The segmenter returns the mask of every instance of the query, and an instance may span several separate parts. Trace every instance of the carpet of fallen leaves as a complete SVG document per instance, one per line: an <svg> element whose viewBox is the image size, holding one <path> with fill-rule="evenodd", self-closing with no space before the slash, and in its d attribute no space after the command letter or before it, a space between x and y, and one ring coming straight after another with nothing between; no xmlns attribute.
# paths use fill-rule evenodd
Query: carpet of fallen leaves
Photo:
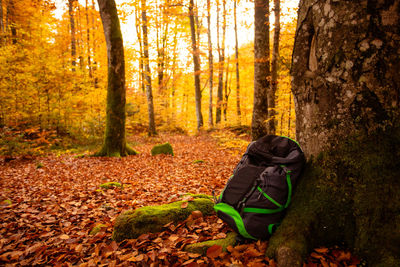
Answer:
<svg viewBox="0 0 400 267"><path fill-rule="evenodd" d="M187 244L225 237L229 230L225 224L215 216L192 218L177 225L167 224L161 233L144 234L138 238L117 243L111 239L114 220L123 211L147 205L163 204L174 201L187 192L211 194L214 189L219 194L245 149L241 141L230 147L229 142L220 142L215 138L205 135L193 136L163 135L156 138L135 137L133 141L138 144L133 148L141 152L139 155L122 158L109 158L79 157L72 155L37 157L20 157L10 161L0 157L0 265L9 266L197 266L276 266L275 262L265 257L267 242L253 242L228 248L228 252L222 252L220 247L216 246L209 249L206 256L184 252L183 247ZM350 253L337 249L318 248L310 256L306 266L352 266L358 263ZM173 145L175 156L159 155L152 157L150 151L153 145L169 141ZM100 189L99 185L106 182L120 182L124 188ZM104 224L96 235L90 234L91 230L98 224Z"/></svg>

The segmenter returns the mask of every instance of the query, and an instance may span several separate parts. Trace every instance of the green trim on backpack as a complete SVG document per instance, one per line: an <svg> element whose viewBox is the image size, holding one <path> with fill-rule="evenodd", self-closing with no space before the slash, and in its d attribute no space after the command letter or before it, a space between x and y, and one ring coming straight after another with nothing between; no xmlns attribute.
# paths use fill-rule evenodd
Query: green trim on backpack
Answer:
<svg viewBox="0 0 400 267"><path fill-rule="evenodd" d="M280 208L274 209L267 209L259 208L245 207L242 212L247 212L265 214L272 214L277 213L282 211L289 206L290 202L291 202L292 190L292 185L291 181L290 176L291 171L289 170L286 171L286 179L288 186L288 197L286 202L284 206L281 205L269 196L259 187L257 187L258 191L260 191L266 198L279 207Z"/></svg>
<svg viewBox="0 0 400 267"><path fill-rule="evenodd" d="M214 210L217 212L218 211L220 211L230 216L234 221L239 232L239 234L246 238L251 239L257 240L257 238L255 238L249 234L245 228L243 221L239 213L234 208L227 204L223 203L219 203L214 206Z"/></svg>
<svg viewBox="0 0 400 267"><path fill-rule="evenodd" d="M271 236L275 231L276 229L280 224L280 223L277 223L273 224L269 224L268 227L268 231Z"/></svg>
<svg viewBox="0 0 400 267"><path fill-rule="evenodd" d="M296 143L299 147L301 150L301 147L297 141L289 137L285 136L279 136L281 137L289 139Z"/></svg>
<svg viewBox="0 0 400 267"><path fill-rule="evenodd" d="M284 210L284 208L283 207L275 209L269 209L259 208L245 207L243 210L243 212L255 213L264 214L272 214L280 212Z"/></svg>
<svg viewBox="0 0 400 267"><path fill-rule="evenodd" d="M286 203L284 207L285 208L287 208L289 205L291 201L292 193L292 185L291 181L290 176L291 171L289 169L286 173L286 178L288 186L288 198Z"/></svg>
<svg viewBox="0 0 400 267"><path fill-rule="evenodd" d="M257 187L257 190L263 194L264 196L265 197L271 202L280 208L283 206L280 204L268 195L259 187Z"/></svg>

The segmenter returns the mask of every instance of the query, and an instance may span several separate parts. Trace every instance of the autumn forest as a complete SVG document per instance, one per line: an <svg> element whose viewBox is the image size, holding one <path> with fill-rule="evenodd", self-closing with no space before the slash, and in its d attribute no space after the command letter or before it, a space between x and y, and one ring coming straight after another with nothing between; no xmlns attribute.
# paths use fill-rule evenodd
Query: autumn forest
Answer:
<svg viewBox="0 0 400 267"><path fill-rule="evenodd" d="M127 30L122 39L134 41L124 45L126 72L126 128L128 133L166 131L194 133L200 125L205 129L216 127L250 126L252 118L253 98L254 56L251 11L249 2L222 1L198 1L193 8L197 51L193 51L188 5L179 1L145 1L125 2L118 4L119 18ZM1 100L0 125L23 130L52 132L62 139L66 135L85 141L101 138L104 134L107 78L107 58L103 29L96 1L65 1L56 4L50 1L2 1L1 10ZM274 77L276 105L273 109L277 133L294 137L294 124L295 118L288 77L295 28L294 11L287 8L281 14L280 32L274 31L278 35L274 60ZM202 123L196 117L196 97L192 53L198 55L198 73L199 79ZM150 100L155 121L149 122L148 107ZM272 58L273 27L270 27L271 53ZM146 94L146 86L152 93L152 101Z"/></svg>
<svg viewBox="0 0 400 267"><path fill-rule="evenodd" d="M398 182L400 160L400 0L369 0L349 1L327 0L24 0L0 0L0 266L230 266L313 267L400 266L400 186Z"/></svg>

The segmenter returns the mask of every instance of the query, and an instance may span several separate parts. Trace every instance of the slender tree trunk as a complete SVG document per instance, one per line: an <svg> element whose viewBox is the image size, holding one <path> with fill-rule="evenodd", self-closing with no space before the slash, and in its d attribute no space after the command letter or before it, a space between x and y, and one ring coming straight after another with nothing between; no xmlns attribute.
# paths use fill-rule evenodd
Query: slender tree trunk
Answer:
<svg viewBox="0 0 400 267"><path fill-rule="evenodd" d="M163 52L160 45L160 41L162 43L160 36L160 29L162 26L159 20L161 16L162 15L158 14L155 17L156 40L157 58L157 65L158 85L158 93L161 95L163 92L163 87L162 85L164 72L163 71L163 67L162 54ZM157 8L160 8L160 13L162 13L161 7L158 2L157 0L156 3Z"/></svg>
<svg viewBox="0 0 400 267"><path fill-rule="evenodd" d="M86 0L85 3L85 8L86 22L87 32L86 30L87 36L86 35L87 45L87 59L88 63L89 77L92 78L92 68L91 59L90 42L90 28L89 15L88 0Z"/></svg>
<svg viewBox="0 0 400 267"><path fill-rule="evenodd" d="M273 48L271 64L271 85L268 96L268 106L269 110L268 115L268 134L275 134L276 130L276 125L277 121L275 117L276 113L275 108L275 100L278 83L278 66L279 50L280 28L280 0L274 0L274 14L275 18L274 29Z"/></svg>
<svg viewBox="0 0 400 267"><path fill-rule="evenodd" d="M252 127L252 139L256 140L263 136L267 133L266 125L266 121L268 117L268 106L267 91L270 86L270 82L269 43L269 1L259 0L254 0L255 8L255 24L254 47L254 100L252 122L251 129Z"/></svg>
<svg viewBox="0 0 400 267"><path fill-rule="evenodd" d="M4 35L5 31L4 30L3 13L3 7L2 0L0 0L0 46L4 45L3 44Z"/></svg>
<svg viewBox="0 0 400 267"><path fill-rule="evenodd" d="M69 15L70 23L71 43L71 57L72 71L75 72L76 70L76 43L75 28L74 9L74 2L77 0L68 0Z"/></svg>
<svg viewBox="0 0 400 267"><path fill-rule="evenodd" d="M399 92L400 46L400 0L386 1L376 1L368 0L356 1L300 0L291 74L296 114L296 128L297 138L309 162L297 187L290 209L275 235L269 240L268 255L277 257L278 266L302 266L302 258L315 247L326 245L344 244L356 254L367 261L368 266L400 266L400 185L399 181L400 173L400 124L400 96Z"/></svg>
<svg viewBox="0 0 400 267"><path fill-rule="evenodd" d="M288 118L288 137L292 136L290 134L291 130L290 132L291 128L291 120L292 104L292 95L293 94L289 93L289 103Z"/></svg>
<svg viewBox="0 0 400 267"><path fill-rule="evenodd" d="M100 15L102 20L104 33L106 41L108 62L108 76L107 99L107 111L105 137L103 148L96 154L99 156L125 156L129 154L135 154L135 152L127 146L125 136L125 121L126 117L125 110L126 99L125 76L125 67L123 41L120 29L120 25L115 2L114 0L98 0Z"/></svg>
<svg viewBox="0 0 400 267"><path fill-rule="evenodd" d="M96 42L95 33L97 30L97 28L95 22L95 18L94 13L96 9L95 8L95 2L96 1L92 0L91 21L92 19L92 51L93 59L92 68L92 72L94 79L93 81L95 89L96 88L98 88L98 79L96 75L97 68L96 53L97 49L96 46Z"/></svg>
<svg viewBox="0 0 400 267"><path fill-rule="evenodd" d="M11 35L12 44L16 44L17 42L17 31L15 17L15 5L14 1L16 0L9 0L7 7L7 13L6 18L7 26L7 30L10 29Z"/></svg>
<svg viewBox="0 0 400 267"><path fill-rule="evenodd" d="M194 1L190 0L189 7L189 14L191 33L192 45L194 68L195 91L196 108L197 126L198 131L203 125L203 119L201 111L201 99L200 76L200 68L199 51L197 47L196 36L195 22L194 13Z"/></svg>
<svg viewBox="0 0 400 267"><path fill-rule="evenodd" d="M197 3L198 2L194 3L194 13L196 34L197 47L200 49L200 34L202 26L199 19L198 11L198 7ZM200 58L199 59L200 61Z"/></svg>
<svg viewBox="0 0 400 267"><path fill-rule="evenodd" d="M219 24L219 0L217 2L217 36L218 52L219 56L218 69L218 81L217 98L216 119L216 124L220 123L221 119L221 110L223 102L223 82L224 62L225 58L224 57L225 51L224 46L224 42L225 38L223 33L222 39L222 43L220 46L220 40L219 33L220 29ZM223 5L225 5L225 0L223 0ZM224 21L223 24L224 26Z"/></svg>
<svg viewBox="0 0 400 267"><path fill-rule="evenodd" d="M212 47L211 28L211 5L210 0L207 0L207 25L208 45L208 50L209 80L209 123L210 127L213 127L214 123L213 122L213 51Z"/></svg>
<svg viewBox="0 0 400 267"><path fill-rule="evenodd" d="M148 132L149 136L157 135L155 124L154 107L153 102L153 98L151 80L151 74L149 57L148 44L148 32L147 25L146 0L141 0L142 16L142 22L143 42L144 64L145 68L145 72L146 90L148 106L149 126Z"/></svg>
<svg viewBox="0 0 400 267"><path fill-rule="evenodd" d="M175 102L176 82L176 71L177 53L178 33L178 27L176 24L174 29L173 48L173 52L172 67L172 71L171 96L171 120L174 124L175 122L176 106Z"/></svg>
<svg viewBox="0 0 400 267"><path fill-rule="evenodd" d="M135 12L136 16L135 22L136 30L139 46L139 87L141 88L142 92L145 92L146 91L145 84L145 80L144 65L143 60L144 62L143 43L142 36L141 23L143 23L140 18L139 15L139 8L136 8Z"/></svg>
<svg viewBox="0 0 400 267"><path fill-rule="evenodd" d="M156 40L157 46L157 63L158 85L158 92L162 96L163 102L162 104L166 109L167 105L167 100L165 96L166 92L166 81L165 77L166 69L166 56L165 54L167 47L169 23L168 19L165 18L165 11L161 4L160 6L160 22L156 17L157 42Z"/></svg>
<svg viewBox="0 0 400 267"><path fill-rule="evenodd" d="M227 110L228 102L230 91L230 86L229 88L229 92L228 92L229 74L229 56L227 59L226 70L225 78L224 95L223 108L224 120L226 123L227 119Z"/></svg>
<svg viewBox="0 0 400 267"><path fill-rule="evenodd" d="M83 47L83 39L82 23L82 19L80 6L78 3L77 9L78 13L76 17L76 21L78 33L79 33L77 40L77 52L79 60L80 70L83 71L84 71L84 66Z"/></svg>
<svg viewBox="0 0 400 267"><path fill-rule="evenodd" d="M238 40L238 36L237 31L238 33L237 26L237 0L234 0L234 22L235 42L235 52L236 72L236 101L237 117L237 121L238 125L241 125L241 117L240 98L240 82L239 63L239 59Z"/></svg>

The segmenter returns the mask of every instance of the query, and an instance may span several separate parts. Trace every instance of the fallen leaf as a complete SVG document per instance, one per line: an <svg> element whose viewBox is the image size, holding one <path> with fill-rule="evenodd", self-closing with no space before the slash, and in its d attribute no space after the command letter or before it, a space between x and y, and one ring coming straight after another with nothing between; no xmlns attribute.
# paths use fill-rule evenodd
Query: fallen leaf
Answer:
<svg viewBox="0 0 400 267"><path fill-rule="evenodd" d="M315 251L322 254L327 252L330 250L328 248L324 247L320 248L317 248L313 250Z"/></svg>
<svg viewBox="0 0 400 267"><path fill-rule="evenodd" d="M219 256L222 252L222 247L218 245L214 245L212 246L207 249L207 254L206 252L207 257L211 258L215 258Z"/></svg>
<svg viewBox="0 0 400 267"><path fill-rule="evenodd" d="M184 202L181 204L181 208L184 209L188 207L188 202Z"/></svg>
<svg viewBox="0 0 400 267"><path fill-rule="evenodd" d="M350 261L351 257L351 253L350 252L346 252L342 251L339 256L336 260L339 262L346 261Z"/></svg>
<svg viewBox="0 0 400 267"><path fill-rule="evenodd" d="M179 240L179 236L178 236L174 234L172 235L168 238L168 239L173 242L175 242L178 238Z"/></svg>
<svg viewBox="0 0 400 267"><path fill-rule="evenodd" d="M83 245L82 244L78 244L75 248L74 250L78 253L81 253L83 249Z"/></svg>
<svg viewBox="0 0 400 267"><path fill-rule="evenodd" d="M191 215L193 219L195 219L203 217L203 215L201 211L197 210L196 210L192 212Z"/></svg>
<svg viewBox="0 0 400 267"><path fill-rule="evenodd" d="M322 267L330 267L328 263L323 259L321 259L321 261Z"/></svg>
<svg viewBox="0 0 400 267"><path fill-rule="evenodd" d="M60 239L65 240L70 239L70 238L67 234L63 234L59 236Z"/></svg>

